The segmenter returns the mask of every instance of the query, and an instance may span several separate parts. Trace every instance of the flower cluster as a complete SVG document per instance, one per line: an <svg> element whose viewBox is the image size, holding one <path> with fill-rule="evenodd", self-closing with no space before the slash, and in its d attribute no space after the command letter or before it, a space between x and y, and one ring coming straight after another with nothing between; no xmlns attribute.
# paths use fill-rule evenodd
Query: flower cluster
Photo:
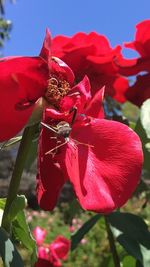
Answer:
<svg viewBox="0 0 150 267"><path fill-rule="evenodd" d="M46 210L51 210L55 207L61 188L68 179L71 182L74 188L77 198L83 209L89 210L97 212L108 213L121 206L130 198L136 187L140 179L142 163L142 151L140 139L135 132L125 125L121 123L113 121L109 121L105 119L103 109L103 99L105 88L99 89L102 84L106 84L106 91L108 92L107 82L113 76L113 82L111 85L118 84L120 78L116 72L116 67L112 59L119 54L120 48L112 49L105 37L94 34L86 35L78 34L74 38L79 45L80 36L85 39L78 49L67 43L65 45L74 51L76 56L72 57L72 62L76 63L76 67L72 66L75 72L75 77L72 70L60 59L51 57L51 39L48 30L39 56L35 58L29 57L5 58L0 61L0 69L2 74L0 80L0 88L3 101L0 107L0 112L5 115L0 117L0 124L1 128L0 139L2 141L14 136L26 124L38 101L42 97L47 104L43 112L42 127L39 140L37 187L37 196L40 207ZM94 85L95 77L92 69L97 71L98 80L103 82L98 82L97 86ZM83 77L85 64L88 68L87 73L91 80L86 76ZM107 74L104 80L100 74L100 71ZM91 45L93 38L95 41L95 46ZM103 44L99 49L99 41ZM81 51L86 54L83 58ZM63 39L65 44L69 40ZM95 51L95 55L91 54L91 51ZM56 39L52 46L57 43ZM87 42L89 47L86 49ZM94 97L92 92L94 90ZM91 88L90 80L92 84Z"/></svg>
<svg viewBox="0 0 150 267"><path fill-rule="evenodd" d="M76 79L82 79L84 75L88 75L92 86L92 94L94 94L98 89L104 85L106 86L106 95L109 95L122 103L128 100L139 106L148 98L150 98L150 66L149 62L150 54L150 20L144 20L136 26L137 30L134 41L130 43L126 43L124 47L130 48L139 53L140 57L133 59L126 59L122 56L121 49L119 45L114 48L111 47L106 37L93 32L87 34L80 32L71 37L62 36L60 35L52 39L52 54L62 59L71 67L75 74ZM137 75L135 83L130 86L130 79L124 78L133 75ZM140 73L144 71L144 74Z"/></svg>
<svg viewBox="0 0 150 267"><path fill-rule="evenodd" d="M125 77L121 76L118 72L118 68L115 63L115 58L120 57L121 53L121 46L119 45L114 48L111 47L107 38L94 32L87 34L80 32L71 37L61 36L56 36L52 41L52 54L60 58L69 65L74 72L77 80L81 80L86 75L89 77L91 85L92 91L92 95L99 89L104 86L106 87L105 94L113 97L120 102L124 102L126 99L124 95L128 86L128 81Z"/></svg>
<svg viewBox="0 0 150 267"><path fill-rule="evenodd" d="M52 242L50 244L44 243L44 240L46 236L46 230L41 228L42 227L37 226L33 231L33 234L36 241L36 243L38 247L38 260L35 264L35 267L58 267L62 266L61 260L66 260L68 256L68 253L70 249L70 241L63 236L57 236L57 238Z"/></svg>

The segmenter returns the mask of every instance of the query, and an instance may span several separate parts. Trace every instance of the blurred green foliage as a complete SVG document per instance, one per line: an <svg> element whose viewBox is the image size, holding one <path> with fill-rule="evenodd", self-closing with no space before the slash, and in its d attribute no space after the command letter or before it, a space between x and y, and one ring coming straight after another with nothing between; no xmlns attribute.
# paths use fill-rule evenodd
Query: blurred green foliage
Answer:
<svg viewBox="0 0 150 267"><path fill-rule="evenodd" d="M5 18L5 2L7 1L1 0L0 1L0 50L3 47L6 40L9 39L9 34L12 28L12 24L10 20ZM12 0L10 2L14 3L14 1Z"/></svg>
<svg viewBox="0 0 150 267"><path fill-rule="evenodd" d="M108 240L107 235L104 217L100 215L100 218L90 231L86 233L78 246L74 251L70 251L69 256L67 260L63 262L62 267L114 267L114 266ZM70 236L76 232L86 222L95 214L91 212L84 211L79 207L77 211L71 221L68 215L70 208L71 204L67 203L62 203L59 207L55 208L53 212L46 212L39 210L40 211L27 210L26 213L27 220L29 224L32 231L37 225L47 230L47 234L45 242L49 244L59 235L63 235L70 240ZM122 211L127 212L133 210L135 215L142 215L145 219L145 221L149 227L150 214L149 205L143 208L143 205L145 198L142 193L137 196L134 196L122 210ZM122 267L136 267L136 261L133 257L128 255L128 254L118 242L116 242L117 250L121 261ZM22 247L20 251L25 263L25 267L30 267L29 258L29 253L24 249Z"/></svg>

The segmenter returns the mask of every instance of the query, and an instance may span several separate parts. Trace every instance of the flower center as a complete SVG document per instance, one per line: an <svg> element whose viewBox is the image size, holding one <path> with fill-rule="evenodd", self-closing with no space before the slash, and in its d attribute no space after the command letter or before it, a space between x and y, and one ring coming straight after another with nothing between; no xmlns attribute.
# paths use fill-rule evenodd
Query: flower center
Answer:
<svg viewBox="0 0 150 267"><path fill-rule="evenodd" d="M58 106L59 103L62 98L68 93L70 89L70 85L66 80L61 77L56 77L58 76L54 75L55 74L51 75L48 81L48 85L47 90L45 94L45 97L47 101L56 106Z"/></svg>

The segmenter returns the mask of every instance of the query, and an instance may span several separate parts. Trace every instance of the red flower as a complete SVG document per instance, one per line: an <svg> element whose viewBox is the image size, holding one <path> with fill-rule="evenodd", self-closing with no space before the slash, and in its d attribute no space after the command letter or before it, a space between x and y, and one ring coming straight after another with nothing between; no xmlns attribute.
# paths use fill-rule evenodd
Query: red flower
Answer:
<svg viewBox="0 0 150 267"><path fill-rule="evenodd" d="M50 260L53 264L55 266L61 266L61 262L60 259L62 260L66 260L68 256L68 253L70 249L70 241L62 236L58 236L50 245L49 250L50 248Z"/></svg>
<svg viewBox="0 0 150 267"><path fill-rule="evenodd" d="M138 106L141 106L144 101L149 98L150 98L150 73L142 75L137 75L135 83L131 86L129 88L126 93L126 95L127 99L133 103Z"/></svg>
<svg viewBox="0 0 150 267"><path fill-rule="evenodd" d="M69 250L70 250L70 241L63 236L57 236L57 237L50 245L48 244L40 243L39 245L39 238L41 241L41 234L44 230L46 233L46 231L38 226L35 230L34 228L34 236L36 240L38 247L38 260L36 264L35 263L35 267L57 267L62 266L61 261L67 259ZM37 229L38 227L38 231L37 233ZM39 234L40 232L40 236ZM44 242L44 239L43 240Z"/></svg>
<svg viewBox="0 0 150 267"><path fill-rule="evenodd" d="M102 101L103 95L102 91L97 92L93 99L90 100L90 86L87 76L77 85L71 89L69 93L60 103L61 108L59 112L53 109L46 109L43 123L45 123L40 135L39 146L39 172L37 178L37 193L39 205L46 210L51 210L55 207L60 191L66 180L70 180L73 185L77 197L81 205L84 209L104 213L108 213L121 206L130 198L138 183L140 178L142 161L142 152L141 143L138 136L129 128L121 123L102 119ZM71 122L73 115L69 111L72 107L77 107L78 111L74 122L71 126ZM46 128L45 124L50 125L52 130ZM67 128L61 128L62 124ZM58 131L57 135L53 132ZM66 122L70 123L68 126Z"/></svg>
<svg viewBox="0 0 150 267"><path fill-rule="evenodd" d="M4 58L0 60L0 93L1 97L0 114L1 114L0 121L0 142L9 139L15 135L24 127L32 113L38 99L42 96L51 104L57 102L61 94L65 94L65 89L69 91L70 84L73 84L74 76L71 70L65 63L60 60L55 58L51 60L51 56L50 51L51 40L49 32L47 31L46 35L40 55L36 57L14 57ZM53 94L54 80L55 76L59 73L59 77L57 77L59 81L55 95ZM63 92L59 92L59 87L62 87L64 90Z"/></svg>
<svg viewBox="0 0 150 267"><path fill-rule="evenodd" d="M61 36L56 36L52 41L52 54L60 58L68 64L74 72L77 80L81 80L86 75L89 77L91 84L93 94L104 85L106 86L106 93L122 103L127 99L123 96L125 91L128 86L128 80L118 74L118 69L114 63L114 59L120 55L121 47L117 45L113 50L105 36L92 32L87 34L80 32L71 37Z"/></svg>
<svg viewBox="0 0 150 267"><path fill-rule="evenodd" d="M138 74L140 74L140 72L144 71L149 72L145 75L138 75L137 77L134 85L129 87L125 94L126 98L135 104L139 106L148 98L150 98L150 85L149 81L150 71L150 20L146 20L136 25L136 29L137 29L135 36L135 40L133 42L127 43L126 42L125 47L130 48L138 52L140 56L140 57L133 59L126 59L121 56L117 57L116 63L119 68L120 75L121 74L127 76Z"/></svg>

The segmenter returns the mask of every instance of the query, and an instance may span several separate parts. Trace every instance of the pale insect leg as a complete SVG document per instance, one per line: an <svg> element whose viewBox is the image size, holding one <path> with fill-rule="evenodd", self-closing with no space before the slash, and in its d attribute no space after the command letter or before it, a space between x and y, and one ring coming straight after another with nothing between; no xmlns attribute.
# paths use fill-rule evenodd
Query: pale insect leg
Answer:
<svg viewBox="0 0 150 267"><path fill-rule="evenodd" d="M56 140L55 152L50 154L54 155L53 156L57 153L57 148L58 144L62 143L60 142L62 141L58 140L57 136L52 136L54 137L50 137L50 139ZM47 152L44 154L49 154ZM49 151L48 150L48 152L49 152Z"/></svg>
<svg viewBox="0 0 150 267"><path fill-rule="evenodd" d="M94 145L86 144L88 143L83 143L75 139L72 139L76 142L77 146L79 144L80 145L84 145L88 147L94 147Z"/></svg>
<svg viewBox="0 0 150 267"><path fill-rule="evenodd" d="M56 126L55 128L45 123L41 122L41 125L50 130L56 134L57 134L57 130ZM46 154L52 154L54 157L53 153L50 153L54 150L55 150L55 154L54 152L55 155L57 151L57 146L56 144L56 146L54 149L53 148L51 152L51 150L45 153ZM52 136L54 137L50 137L50 139L56 139L57 144L60 143L61 142L57 140L57 136Z"/></svg>
<svg viewBox="0 0 150 267"><path fill-rule="evenodd" d="M57 145L52 149L45 153L45 155L51 154L54 155L57 153L57 149L62 146L69 142L69 139L67 138L66 137L65 142L61 143L63 144ZM43 126L57 134L57 127L56 130L51 126L48 125L48 124L41 122L41 123ZM53 136L55 137L51 137L51 139L56 139L57 140L57 144L61 142L61 140L60 142L57 138L57 136ZM55 151L55 153L51 153L54 151Z"/></svg>
<svg viewBox="0 0 150 267"><path fill-rule="evenodd" d="M48 124L41 122L41 125L52 131L57 134L57 127L56 129L53 127L48 125Z"/></svg>
<svg viewBox="0 0 150 267"><path fill-rule="evenodd" d="M50 153L54 154L52 153L55 149L56 150L62 146L63 146L69 142L68 138L67 140L64 141L66 142L59 144L61 145L58 145L54 148L45 153L45 155L52 154Z"/></svg>

